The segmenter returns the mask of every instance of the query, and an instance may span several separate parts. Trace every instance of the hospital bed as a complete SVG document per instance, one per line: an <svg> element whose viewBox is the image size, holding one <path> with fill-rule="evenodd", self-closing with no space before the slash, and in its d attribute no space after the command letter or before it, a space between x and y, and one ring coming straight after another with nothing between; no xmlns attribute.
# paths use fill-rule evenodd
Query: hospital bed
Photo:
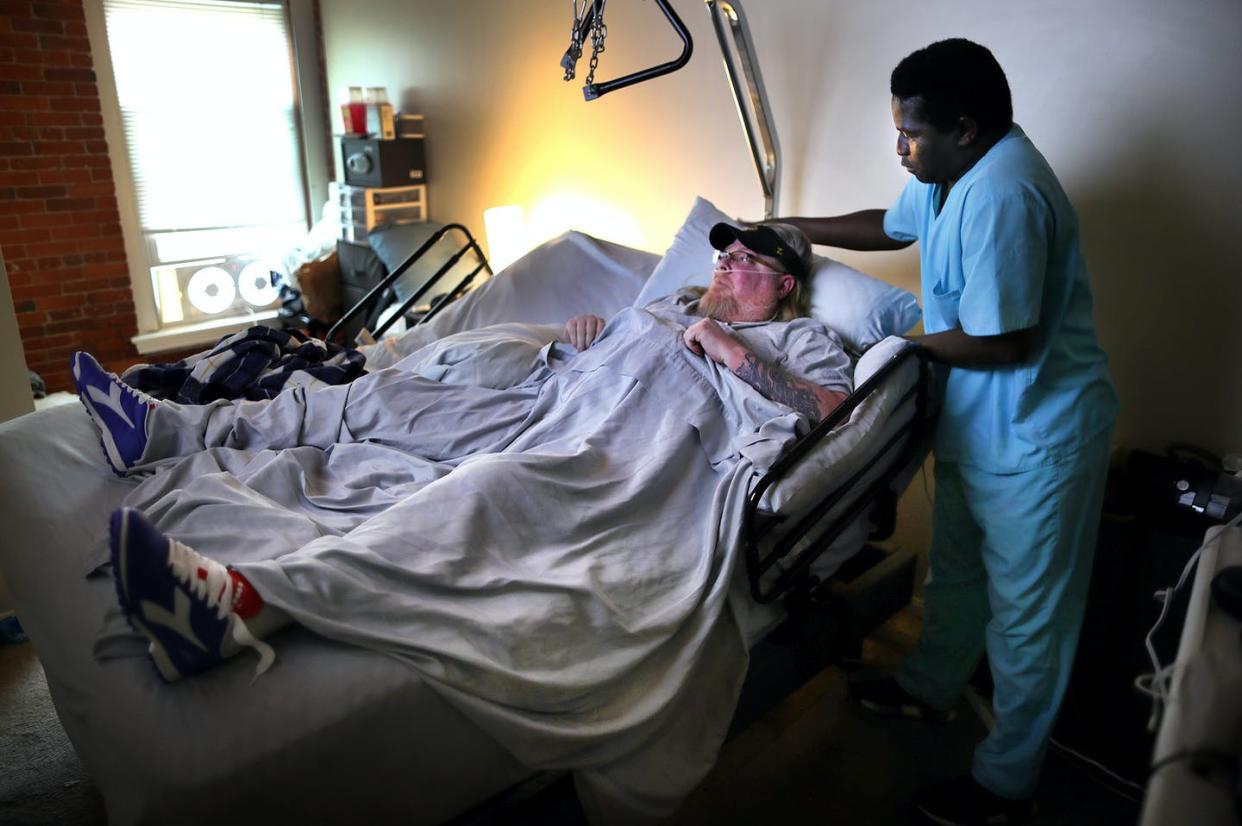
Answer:
<svg viewBox="0 0 1242 826"><path fill-rule="evenodd" d="M252 683L253 664L240 657L193 679L167 686L146 659L144 641L122 627L106 559L105 524L134 484L108 472L89 418L76 403L44 410L0 425L0 521L5 527L0 566L24 626L39 653L58 714L77 752L102 793L111 823L229 821L438 823L488 810L490 800L528 779L532 772L431 688L415 669L394 659L317 637L297 627L281 632L278 665ZM867 306L866 318L841 321L847 343L870 346L855 370L859 388L839 412L815 429L753 485L744 518L747 565L737 579L736 616L758 664L776 628L798 639L825 614L847 649L910 598L914 560L864 548L878 502L889 507L918 464L927 417L925 372L917 353L892 337L918 319L914 299L831 262L822 262L817 278L840 277L844 293L816 303L829 316L847 306ZM722 215L700 199L664 258L573 233L549 242L468 293L423 325L371 349L375 363L451 335L501 322L557 326L572 314L605 314L703 279L711 269L706 229ZM753 717L771 697L746 685L737 718ZM802 656L795 681L823 666ZM697 686L709 698L716 686Z"/></svg>

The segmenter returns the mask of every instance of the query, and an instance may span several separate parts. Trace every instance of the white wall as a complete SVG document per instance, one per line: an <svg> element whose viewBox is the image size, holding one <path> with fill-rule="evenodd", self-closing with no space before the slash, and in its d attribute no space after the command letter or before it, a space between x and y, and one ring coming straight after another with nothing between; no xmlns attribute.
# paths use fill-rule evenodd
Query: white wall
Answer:
<svg viewBox="0 0 1242 826"><path fill-rule="evenodd" d="M0 422L34 411L32 392L18 328L2 251L0 251Z"/></svg>
<svg viewBox="0 0 1242 826"><path fill-rule="evenodd" d="M891 69L903 55L936 39L963 35L990 46L1009 75L1017 119L1049 159L1079 210L1096 302L1096 321L1123 400L1116 441L1158 451L1172 441L1191 441L1218 452L1242 451L1242 259L1237 199L1242 182L1237 136L1242 135L1242 4L1234 0L1010 0L947 0L918 4L881 0L745 0L784 154L783 213L818 214L889 205L906 179L894 155L887 82ZM658 252L667 244L696 194L704 194L730 213L757 218L763 203L725 79L706 9L699 0L673 0L695 39L696 53L685 70L587 103L581 99L582 59L578 82L562 83L558 62L568 43L571 4L561 0L370 0L321 0L332 110L349 84L386 85L402 105L427 116L431 211L437 221L461 220L482 234L481 212L487 206L517 202L531 211L557 198L590 223L594 201L620 212L604 225L582 228ZM653 3L613 0L606 8L610 34L597 81L674 58L681 45ZM911 250L885 255L838 253L844 261L917 290L917 254Z"/></svg>
<svg viewBox="0 0 1242 826"><path fill-rule="evenodd" d="M0 252L0 422L34 411L33 398L19 334L6 270L2 252ZM1 574L0 577L0 616L11 610L10 597Z"/></svg>

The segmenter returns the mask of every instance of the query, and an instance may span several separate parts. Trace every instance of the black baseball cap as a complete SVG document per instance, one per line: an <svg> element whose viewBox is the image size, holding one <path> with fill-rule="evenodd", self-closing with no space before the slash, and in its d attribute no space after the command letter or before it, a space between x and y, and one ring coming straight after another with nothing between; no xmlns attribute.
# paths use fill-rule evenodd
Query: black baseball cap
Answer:
<svg viewBox="0 0 1242 826"><path fill-rule="evenodd" d="M811 245L803 232L792 225L778 222L760 224L745 228L739 228L723 222L713 226L709 233L709 241L715 249L723 251L736 240L754 252L774 258L782 264L788 272L800 281L807 282L812 269Z"/></svg>

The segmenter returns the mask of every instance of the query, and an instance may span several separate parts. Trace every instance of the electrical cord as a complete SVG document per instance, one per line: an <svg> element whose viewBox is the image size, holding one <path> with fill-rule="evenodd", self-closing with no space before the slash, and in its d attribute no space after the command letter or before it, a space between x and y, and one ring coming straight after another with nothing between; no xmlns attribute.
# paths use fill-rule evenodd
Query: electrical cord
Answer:
<svg viewBox="0 0 1242 826"><path fill-rule="evenodd" d="M1098 761L1065 745L1054 738L1050 738L1050 744L1059 751L1071 756L1102 773L1121 786L1136 791L1141 795L1145 786L1127 779ZM1088 774L1092 780L1120 797L1134 803L1141 803L1141 797L1131 795L1114 785L1102 782Z"/></svg>
<svg viewBox="0 0 1242 826"><path fill-rule="evenodd" d="M1190 573L1194 570L1204 550L1225 534L1222 529L1210 542L1206 542L1197 549L1188 560L1177 582L1173 587L1156 591L1153 596L1161 603L1161 611L1156 621L1145 636L1145 644L1153 669L1153 673L1137 676L1134 682L1135 689L1152 698L1152 714L1148 721L1148 730L1154 732L1158 726L1161 713L1168 701L1172 683L1176 673L1176 662L1164 665L1154 647L1154 636L1165 620L1170 606L1189 578ZM1242 523L1242 512L1224 525L1225 530Z"/></svg>
<svg viewBox="0 0 1242 826"><path fill-rule="evenodd" d="M1143 793L1143 786L1127 779L1098 761L1065 745L1054 738L1049 738L1050 744L1059 751L1071 756L1095 769L1120 785L1138 792ZM980 694L974 687L968 685L964 693L967 701L985 727L991 730L995 722L995 716L988 699ZM1135 804L1141 803L1141 798L1130 794L1115 786L1104 782L1090 772L1082 772L1088 779L1124 799Z"/></svg>

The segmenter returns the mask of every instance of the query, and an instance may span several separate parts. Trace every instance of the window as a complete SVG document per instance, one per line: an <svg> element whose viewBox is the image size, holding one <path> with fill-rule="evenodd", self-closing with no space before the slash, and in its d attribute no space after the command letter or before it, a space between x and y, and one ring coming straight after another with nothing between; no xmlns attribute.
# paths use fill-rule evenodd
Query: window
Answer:
<svg viewBox="0 0 1242 826"><path fill-rule="evenodd" d="M221 0L102 0L102 13L115 91L117 126L132 189L125 230L142 333L167 332L236 318L248 324L279 304L267 273L278 268L286 250L306 234L309 216L289 15L285 4Z"/></svg>

